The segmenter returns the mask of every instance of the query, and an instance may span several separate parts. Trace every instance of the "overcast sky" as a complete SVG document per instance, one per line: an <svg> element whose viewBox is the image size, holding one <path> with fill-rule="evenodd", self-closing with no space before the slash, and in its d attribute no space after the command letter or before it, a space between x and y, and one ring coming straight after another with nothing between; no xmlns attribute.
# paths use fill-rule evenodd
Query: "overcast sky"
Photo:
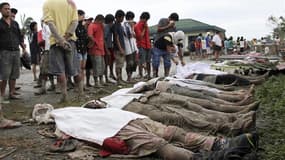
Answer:
<svg viewBox="0 0 285 160"><path fill-rule="evenodd" d="M86 15L94 17L98 14L102 14L105 15L109 13L114 14L117 9L122 9L125 11L133 11L136 15L135 20L138 20L142 11L147 11L151 14L151 18L148 23L151 25L157 24L160 18L168 17L171 12L177 12L180 16L181 19L190 18L213 25L215 25L224 28L227 36L243 36L248 39L257 38L268 35L272 30L272 26L267 22L268 17L272 15L277 17L281 16L285 16L285 0L137 0L74 0L78 9L83 9L86 13ZM42 15L42 7L44 0L7 0L11 6L16 8L20 11L16 18L19 20L20 15L25 14L28 16L32 17L37 21L39 21ZM1 3L5 1L0 0Z"/></svg>

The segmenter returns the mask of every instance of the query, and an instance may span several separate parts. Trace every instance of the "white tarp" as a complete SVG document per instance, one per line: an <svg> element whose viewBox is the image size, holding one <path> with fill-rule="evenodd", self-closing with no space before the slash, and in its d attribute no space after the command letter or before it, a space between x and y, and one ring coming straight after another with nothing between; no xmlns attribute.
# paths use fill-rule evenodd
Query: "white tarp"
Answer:
<svg viewBox="0 0 285 160"><path fill-rule="evenodd" d="M206 63L198 62L197 63L189 64L184 65L186 66L178 65L177 65L176 69L176 73L174 77L179 78L186 78L190 76L190 75L197 74L201 74L216 75L220 75L227 74L226 72L222 72L220 71L211 69L211 65Z"/></svg>
<svg viewBox="0 0 285 160"><path fill-rule="evenodd" d="M79 107L69 107L65 108L52 110L51 115L55 120L56 125L58 129L66 134L78 139L96 143L102 146L104 139L115 136L120 130L122 128L134 119L147 118L146 116L141 115L131 112L125 111L118 109L114 108L98 109L91 109Z"/></svg>

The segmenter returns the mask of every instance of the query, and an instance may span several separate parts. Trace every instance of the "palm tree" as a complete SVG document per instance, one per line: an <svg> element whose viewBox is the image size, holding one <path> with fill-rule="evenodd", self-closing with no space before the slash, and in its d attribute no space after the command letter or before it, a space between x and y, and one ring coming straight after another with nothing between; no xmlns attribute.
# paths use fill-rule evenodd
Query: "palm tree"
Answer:
<svg viewBox="0 0 285 160"><path fill-rule="evenodd" d="M23 35L24 37L29 35L30 33L30 29L29 27L31 23L32 22L34 21L32 17L27 17L27 19L25 13L24 15L20 15L21 21L22 30L21 28L22 37Z"/></svg>

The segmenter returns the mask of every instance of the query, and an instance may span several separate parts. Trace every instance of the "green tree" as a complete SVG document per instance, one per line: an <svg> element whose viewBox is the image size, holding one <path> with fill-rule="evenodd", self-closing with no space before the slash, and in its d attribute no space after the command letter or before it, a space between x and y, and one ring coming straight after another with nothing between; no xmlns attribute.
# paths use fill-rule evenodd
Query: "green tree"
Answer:
<svg viewBox="0 0 285 160"><path fill-rule="evenodd" d="M31 23L32 22L34 21L33 18L29 17L26 17L25 13L24 15L20 15L21 20L21 24L22 28L21 27L21 32L24 37L29 35L30 33L30 29L29 27Z"/></svg>
<svg viewBox="0 0 285 160"><path fill-rule="evenodd" d="M273 37L279 36L281 41L284 41L285 35L285 18L282 16L279 17L279 18L272 16L271 15L268 19L268 21L272 24L274 28L273 29Z"/></svg>

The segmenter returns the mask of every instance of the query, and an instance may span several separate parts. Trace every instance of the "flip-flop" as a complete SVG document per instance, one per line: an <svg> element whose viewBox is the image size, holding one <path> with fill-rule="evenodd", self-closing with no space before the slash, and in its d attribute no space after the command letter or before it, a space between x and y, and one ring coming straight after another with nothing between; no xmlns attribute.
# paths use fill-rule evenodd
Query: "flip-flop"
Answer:
<svg viewBox="0 0 285 160"><path fill-rule="evenodd" d="M4 119L0 121L0 129L9 129L16 128L21 126L23 125L19 122L14 121L12 120Z"/></svg>

